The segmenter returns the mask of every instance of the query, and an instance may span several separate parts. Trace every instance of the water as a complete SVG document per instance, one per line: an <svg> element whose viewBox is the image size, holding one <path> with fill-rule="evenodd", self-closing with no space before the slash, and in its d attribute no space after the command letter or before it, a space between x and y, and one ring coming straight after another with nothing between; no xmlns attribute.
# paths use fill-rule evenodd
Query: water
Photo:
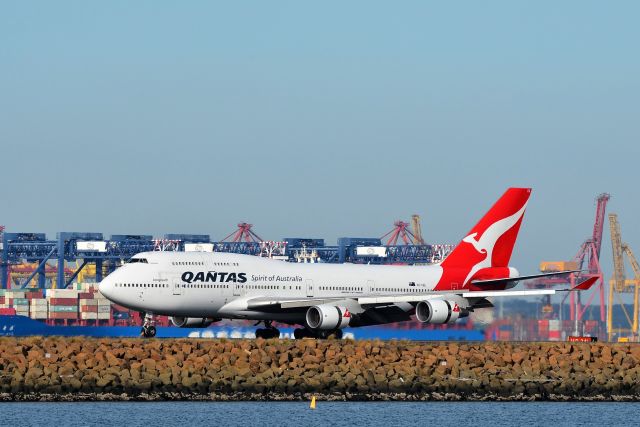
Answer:
<svg viewBox="0 0 640 427"><path fill-rule="evenodd" d="M200 427L211 426L280 426L284 425L301 426L402 426L413 425L462 426L491 425L503 427L507 426L540 425L557 427L567 425L604 426L638 425L639 403L591 403L509 402L501 403L479 402L319 402L316 410L309 410L309 402L91 402L69 403L0 403L1 426L142 426L149 427L170 426L183 427L195 425Z"/></svg>

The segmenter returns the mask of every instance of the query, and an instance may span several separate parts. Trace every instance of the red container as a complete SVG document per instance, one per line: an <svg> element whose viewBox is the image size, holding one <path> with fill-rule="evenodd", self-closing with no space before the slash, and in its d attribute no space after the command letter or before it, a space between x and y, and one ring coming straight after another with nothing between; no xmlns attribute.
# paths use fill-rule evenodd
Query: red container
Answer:
<svg viewBox="0 0 640 427"><path fill-rule="evenodd" d="M540 333L545 332L543 331L548 331L549 327L549 320L547 319L543 319L545 320L538 320L538 329Z"/></svg>
<svg viewBox="0 0 640 427"><path fill-rule="evenodd" d="M4 296L0 296L0 304L4 304L5 302L5 298Z"/></svg>
<svg viewBox="0 0 640 427"><path fill-rule="evenodd" d="M13 308L0 308L0 315L16 315L16 310Z"/></svg>
<svg viewBox="0 0 640 427"><path fill-rule="evenodd" d="M94 297L94 293L88 292L84 292L86 293L79 293L79 298L82 299L93 299Z"/></svg>
<svg viewBox="0 0 640 427"><path fill-rule="evenodd" d="M49 301L51 305L55 305L70 306L77 305L78 301L76 298L51 298Z"/></svg>
<svg viewBox="0 0 640 427"><path fill-rule="evenodd" d="M49 318L52 319L78 319L78 313L68 312L49 312Z"/></svg>
<svg viewBox="0 0 640 427"><path fill-rule="evenodd" d="M507 330L500 330L499 329L498 340L503 341L507 341L511 340L511 331Z"/></svg>
<svg viewBox="0 0 640 427"><path fill-rule="evenodd" d="M92 306L85 305L81 305L80 307L80 311L83 312L98 312L98 306L96 305L90 305Z"/></svg>
<svg viewBox="0 0 640 427"><path fill-rule="evenodd" d="M29 299L38 298L43 298L43 292L41 291L30 291L25 293L25 298Z"/></svg>

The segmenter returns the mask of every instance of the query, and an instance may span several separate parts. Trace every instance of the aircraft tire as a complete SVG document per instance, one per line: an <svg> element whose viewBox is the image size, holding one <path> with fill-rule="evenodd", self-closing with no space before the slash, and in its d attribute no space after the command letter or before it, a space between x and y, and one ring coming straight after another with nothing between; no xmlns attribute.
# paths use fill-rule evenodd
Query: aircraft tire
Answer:
<svg viewBox="0 0 640 427"><path fill-rule="evenodd" d="M141 330L141 335L145 338L152 338L156 336L157 331L155 327L156 326L150 325L152 326L143 326Z"/></svg>
<svg viewBox="0 0 640 427"><path fill-rule="evenodd" d="M297 339L302 339L310 336L308 332L305 328L296 328L294 331L294 338Z"/></svg>

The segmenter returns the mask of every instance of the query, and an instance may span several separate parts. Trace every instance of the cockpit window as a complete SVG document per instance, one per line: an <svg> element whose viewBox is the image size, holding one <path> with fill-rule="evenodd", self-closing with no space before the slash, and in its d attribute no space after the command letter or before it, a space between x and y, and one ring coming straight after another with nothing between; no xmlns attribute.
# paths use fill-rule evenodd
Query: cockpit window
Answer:
<svg viewBox="0 0 640 427"><path fill-rule="evenodd" d="M148 263L147 259L143 258L132 258L127 262L130 263Z"/></svg>

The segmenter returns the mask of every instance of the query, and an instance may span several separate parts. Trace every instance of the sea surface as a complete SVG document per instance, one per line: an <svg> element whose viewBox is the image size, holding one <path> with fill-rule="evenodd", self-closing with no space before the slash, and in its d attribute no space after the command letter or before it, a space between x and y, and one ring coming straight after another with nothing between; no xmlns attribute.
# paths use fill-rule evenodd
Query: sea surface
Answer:
<svg viewBox="0 0 640 427"><path fill-rule="evenodd" d="M640 403L603 403L507 402L503 403L475 402L318 402L315 410L309 409L309 402L97 402L55 403L38 403L0 403L1 425L14 427L23 426L143 426L147 427L174 426L180 427L193 426L337 426L341 427L362 426L406 426L411 425L438 426L546 426L557 427L569 425L587 426L639 426Z"/></svg>

